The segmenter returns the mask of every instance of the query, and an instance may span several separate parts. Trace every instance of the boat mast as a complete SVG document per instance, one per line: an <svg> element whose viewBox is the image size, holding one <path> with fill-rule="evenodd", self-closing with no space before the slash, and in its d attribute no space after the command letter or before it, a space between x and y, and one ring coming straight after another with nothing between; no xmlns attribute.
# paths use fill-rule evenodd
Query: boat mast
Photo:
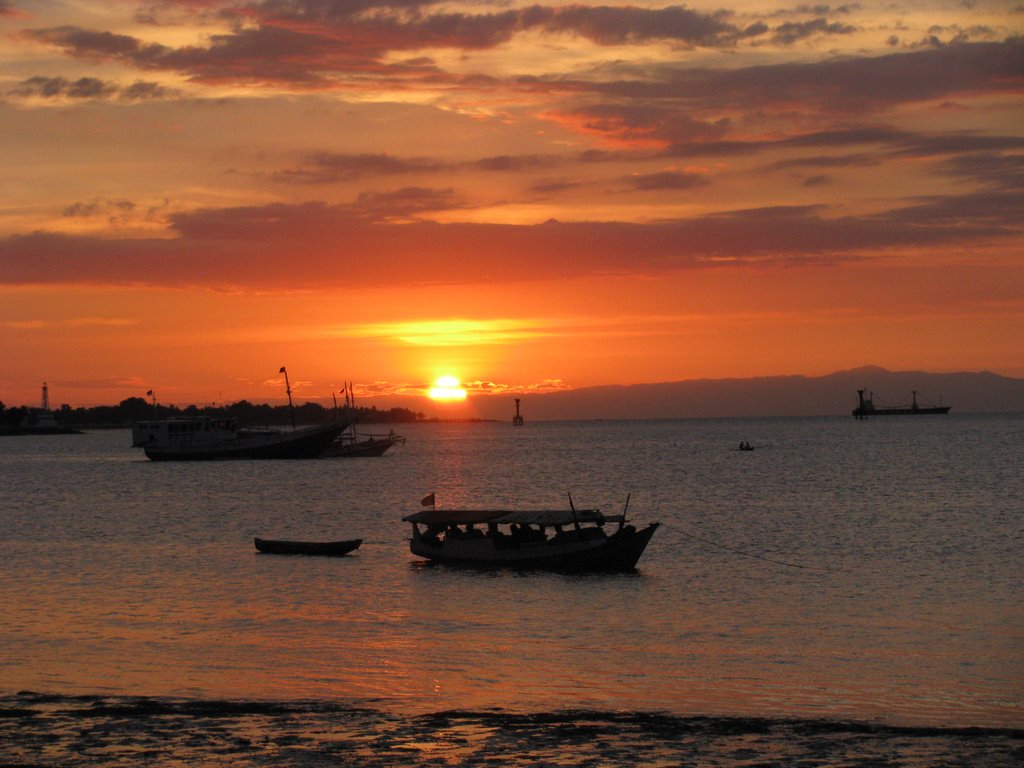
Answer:
<svg viewBox="0 0 1024 768"><path fill-rule="evenodd" d="M285 374L286 390L289 403L289 407L293 429L294 430L296 426L294 411L291 394L290 384L287 372L285 366L282 366L278 372Z"/></svg>

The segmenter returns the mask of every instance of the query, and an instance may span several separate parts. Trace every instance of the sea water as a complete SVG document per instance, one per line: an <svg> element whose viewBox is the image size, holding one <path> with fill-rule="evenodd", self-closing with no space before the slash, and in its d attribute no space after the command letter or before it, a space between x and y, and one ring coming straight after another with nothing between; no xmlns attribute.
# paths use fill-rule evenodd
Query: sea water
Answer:
<svg viewBox="0 0 1024 768"><path fill-rule="evenodd" d="M196 750L225 764L288 761L290 752L381 765L520 760L520 764L641 764L638 759L734 764L739 753L826 762L868 741L924 765L967 751L1012 764L1024 748L1024 417L951 415L930 417L755 419L402 425L407 442L380 458L192 463L149 463L122 430L0 440L0 758L59 763L66 752L89 764L130 764L143 753L163 764L196 764ZM431 492L440 507L524 509L568 507L626 511L634 524L662 523L634 573L595 576L426 566L408 551L409 526L400 520ZM364 539L359 551L343 559L257 555L253 536L303 540Z"/></svg>

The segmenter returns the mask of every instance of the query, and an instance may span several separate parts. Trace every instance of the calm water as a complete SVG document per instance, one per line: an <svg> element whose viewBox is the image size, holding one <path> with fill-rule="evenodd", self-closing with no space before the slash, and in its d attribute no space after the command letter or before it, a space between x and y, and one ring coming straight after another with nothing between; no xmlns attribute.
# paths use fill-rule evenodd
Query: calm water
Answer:
<svg viewBox="0 0 1024 768"><path fill-rule="evenodd" d="M422 425L403 428L409 442L381 459L178 464L148 463L122 430L64 437L0 438L0 691L8 708L29 706L18 690L55 695L66 711L82 695L90 704L140 695L164 702L251 701L282 707L343 707L403 723L439 712L551 713L572 710L681 718L739 718L768 723L854 721L888 727L1024 727L1024 418L951 416L934 418L708 420L629 422ZM663 522L634 574L579 576L424 567L409 553L404 515L435 490L439 506L564 507L569 492L577 505L618 512L630 492L629 515L636 523ZM366 540L355 555L341 559L255 555L254 537ZM758 447L753 453L734 450L742 438ZM53 707L44 695L29 707Z"/></svg>

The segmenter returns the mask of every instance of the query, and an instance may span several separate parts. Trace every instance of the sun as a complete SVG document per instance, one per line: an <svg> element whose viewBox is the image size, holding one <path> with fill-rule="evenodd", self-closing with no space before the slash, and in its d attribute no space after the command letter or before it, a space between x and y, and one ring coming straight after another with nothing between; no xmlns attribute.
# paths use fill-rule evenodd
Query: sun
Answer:
<svg viewBox="0 0 1024 768"><path fill-rule="evenodd" d="M438 378L430 389L428 394L431 399L439 401L458 401L465 400L467 396L466 390L462 388L458 379L452 376L445 375Z"/></svg>

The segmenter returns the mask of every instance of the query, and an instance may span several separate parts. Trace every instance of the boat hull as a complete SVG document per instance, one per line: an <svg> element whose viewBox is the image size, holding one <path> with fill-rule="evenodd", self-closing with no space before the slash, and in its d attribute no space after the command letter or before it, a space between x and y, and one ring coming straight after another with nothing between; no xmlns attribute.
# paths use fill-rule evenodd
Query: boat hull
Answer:
<svg viewBox="0 0 1024 768"><path fill-rule="evenodd" d="M289 431L241 431L231 439L203 444L192 443L188 441L167 445L143 444L145 455L152 461L198 461L244 459L307 459L320 457L344 429L338 425L322 425Z"/></svg>
<svg viewBox="0 0 1024 768"><path fill-rule="evenodd" d="M378 457L400 442L404 442L404 438L371 438L366 440L354 442L335 442L326 449L322 455L326 458L345 458Z"/></svg>
<svg viewBox="0 0 1024 768"><path fill-rule="evenodd" d="M573 532L566 532L563 536L540 542L525 542L519 543L488 538L460 541L437 541L415 535L409 544L411 552L432 562L490 568L503 568L600 572L627 572L635 570L636 565L659 524L655 523L637 531L630 525L608 536L578 536Z"/></svg>
<svg viewBox="0 0 1024 768"><path fill-rule="evenodd" d="M952 406L937 406L933 407L881 408L877 407L871 408L857 408L853 410L853 416L862 418L869 416L929 415L944 414L948 413Z"/></svg>
<svg viewBox="0 0 1024 768"><path fill-rule="evenodd" d="M331 556L343 556L357 549L362 543L362 539L324 542L273 540L254 538L255 548L261 553L270 554L293 555Z"/></svg>

